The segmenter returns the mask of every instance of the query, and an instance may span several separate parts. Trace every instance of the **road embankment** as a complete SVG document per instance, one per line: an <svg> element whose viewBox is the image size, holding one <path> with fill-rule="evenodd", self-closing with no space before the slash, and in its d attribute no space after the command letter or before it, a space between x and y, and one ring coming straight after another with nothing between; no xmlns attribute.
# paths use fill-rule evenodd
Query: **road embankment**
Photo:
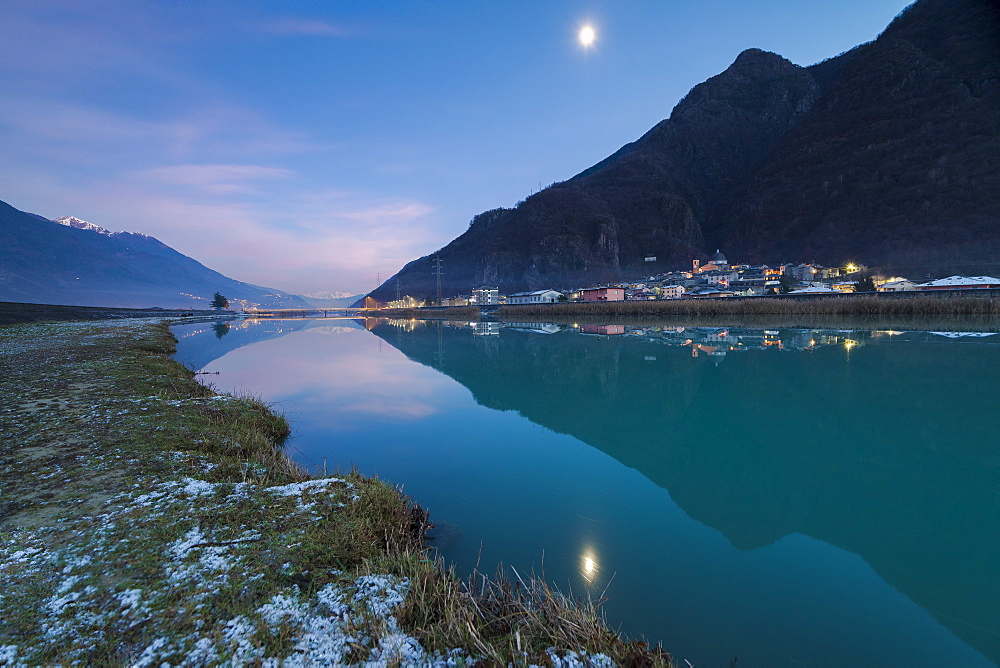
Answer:
<svg viewBox="0 0 1000 668"><path fill-rule="evenodd" d="M194 316L206 317L219 315L220 312L213 310L177 310L154 308L144 309L59 305L7 302L0 302L0 325L31 322L76 321L89 321L132 318L167 317L176 318ZM222 315L232 315L232 312L226 311Z"/></svg>
<svg viewBox="0 0 1000 668"><path fill-rule="evenodd" d="M218 395L195 381L192 373L171 358L175 342L164 319L125 319L116 321L36 323L0 327L0 485L4 490L0 506L0 664L138 665L288 662L297 665L387 664L392 665L500 664L607 665L611 663L670 664L666 653L607 631L593 605L577 604L538 581L511 582L474 575L463 581L443 567L423 544L426 515L388 484L352 473L314 479L291 462L280 448L289 424L254 397Z"/></svg>

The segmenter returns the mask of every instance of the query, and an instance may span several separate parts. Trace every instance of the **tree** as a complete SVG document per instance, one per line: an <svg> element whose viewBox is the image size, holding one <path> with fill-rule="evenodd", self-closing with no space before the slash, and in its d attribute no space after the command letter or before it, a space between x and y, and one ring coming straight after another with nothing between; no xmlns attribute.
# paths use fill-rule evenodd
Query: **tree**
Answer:
<svg viewBox="0 0 1000 668"><path fill-rule="evenodd" d="M213 299L210 305L218 310L229 307L229 303L228 299L218 292L215 292Z"/></svg>
<svg viewBox="0 0 1000 668"><path fill-rule="evenodd" d="M867 276L862 276L856 280L854 290L856 292L876 292L876 287L871 276Z"/></svg>
<svg viewBox="0 0 1000 668"><path fill-rule="evenodd" d="M779 294L786 294L792 291L795 281L794 277L789 274L781 274L779 278Z"/></svg>

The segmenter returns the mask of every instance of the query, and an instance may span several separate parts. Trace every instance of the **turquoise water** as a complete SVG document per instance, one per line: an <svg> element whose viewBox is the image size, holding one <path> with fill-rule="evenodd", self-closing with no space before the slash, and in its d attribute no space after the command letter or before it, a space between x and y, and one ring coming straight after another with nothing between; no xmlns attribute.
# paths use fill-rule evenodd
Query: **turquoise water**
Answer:
<svg viewBox="0 0 1000 668"><path fill-rule="evenodd" d="M294 427L289 453L305 465L359 469L404 486L405 492L430 511L439 549L461 569L493 570L498 562L538 574L579 595L604 596L608 621L629 635L662 643L679 661L708 666L833 665L995 665L1000 656L1000 335L960 336L946 332L549 325L541 323L457 325L403 321L288 320L177 326L178 359L199 370L220 390L250 390L286 411Z"/></svg>

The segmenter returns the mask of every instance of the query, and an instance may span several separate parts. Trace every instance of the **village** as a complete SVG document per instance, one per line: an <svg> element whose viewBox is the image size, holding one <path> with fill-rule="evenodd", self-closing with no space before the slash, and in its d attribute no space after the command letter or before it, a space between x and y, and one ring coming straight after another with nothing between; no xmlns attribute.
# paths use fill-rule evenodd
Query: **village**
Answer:
<svg viewBox="0 0 1000 668"><path fill-rule="evenodd" d="M730 264L724 254L717 250L705 264L693 259L691 270L661 273L639 281L561 290L551 288L501 295L499 288L479 287L467 294L433 300L428 296L423 301L409 295L386 304L390 308L411 308L425 306L457 307L463 306L526 305L567 302L645 301L673 299L707 299L780 295L830 295L859 292L908 292L1000 288L1000 278L988 276L956 276L920 282L899 276L884 276L870 273L864 265L849 263L842 267L832 267L811 263L789 263L776 266L743 264Z"/></svg>

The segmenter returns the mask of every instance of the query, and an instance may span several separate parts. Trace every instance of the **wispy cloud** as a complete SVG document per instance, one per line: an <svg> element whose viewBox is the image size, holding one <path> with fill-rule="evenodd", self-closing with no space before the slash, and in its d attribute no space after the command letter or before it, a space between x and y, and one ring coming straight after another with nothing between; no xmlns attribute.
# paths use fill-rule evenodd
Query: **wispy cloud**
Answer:
<svg viewBox="0 0 1000 668"><path fill-rule="evenodd" d="M296 172L282 168L255 165L224 164L186 164L157 167L143 170L136 173L136 179L157 184L192 187L211 194L230 194L255 192L252 182L291 178Z"/></svg>
<svg viewBox="0 0 1000 668"><path fill-rule="evenodd" d="M300 35L339 38L347 38L354 35L355 31L350 28L320 20L296 18L284 18L263 23L262 28L267 32L282 35Z"/></svg>

